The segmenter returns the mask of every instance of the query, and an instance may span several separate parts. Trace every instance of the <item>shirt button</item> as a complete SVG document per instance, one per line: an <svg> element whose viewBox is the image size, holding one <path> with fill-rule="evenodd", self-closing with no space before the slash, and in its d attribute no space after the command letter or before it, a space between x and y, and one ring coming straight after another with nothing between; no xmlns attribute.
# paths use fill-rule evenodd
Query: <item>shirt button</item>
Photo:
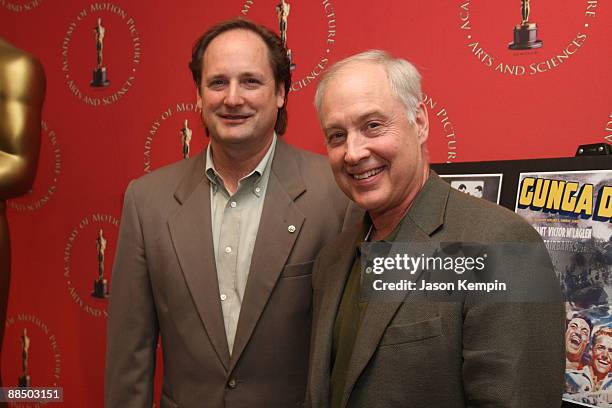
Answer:
<svg viewBox="0 0 612 408"><path fill-rule="evenodd" d="M221 294L220 297L221 301L223 301L227 299L227 295L225 294Z"/></svg>
<svg viewBox="0 0 612 408"><path fill-rule="evenodd" d="M236 381L233 379L231 379L228 383L228 387L231 389L235 389L237 385Z"/></svg>
<svg viewBox="0 0 612 408"><path fill-rule="evenodd" d="M225 247L225 253L229 254L230 252L231 254L232 248L230 246L226 246L228 247Z"/></svg>
<svg viewBox="0 0 612 408"><path fill-rule="evenodd" d="M256 187L255 190L256 193L260 193L261 192L261 188L260 187Z"/></svg>
<svg viewBox="0 0 612 408"><path fill-rule="evenodd" d="M238 205L237 204L235 201L231 201L233 202L230 202L230 205L233 209L234 208Z"/></svg>

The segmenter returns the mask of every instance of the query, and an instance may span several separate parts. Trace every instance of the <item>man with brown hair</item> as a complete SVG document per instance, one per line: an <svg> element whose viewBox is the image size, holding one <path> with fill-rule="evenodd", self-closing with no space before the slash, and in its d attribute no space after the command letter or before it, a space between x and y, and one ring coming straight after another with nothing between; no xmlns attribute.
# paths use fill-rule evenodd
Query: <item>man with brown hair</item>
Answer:
<svg viewBox="0 0 612 408"><path fill-rule="evenodd" d="M320 247L340 232L348 202L336 187L328 164L320 156L290 147L280 139L287 125L286 102L291 81L288 57L276 33L245 20L230 20L211 28L195 43L190 66L197 89L197 100L210 142L207 149L199 155L164 168L131 183L127 189L114 268L109 316L105 398L107 407L151 407L157 338L161 335L164 365L161 407L298 407L304 401L311 319L311 267Z"/></svg>

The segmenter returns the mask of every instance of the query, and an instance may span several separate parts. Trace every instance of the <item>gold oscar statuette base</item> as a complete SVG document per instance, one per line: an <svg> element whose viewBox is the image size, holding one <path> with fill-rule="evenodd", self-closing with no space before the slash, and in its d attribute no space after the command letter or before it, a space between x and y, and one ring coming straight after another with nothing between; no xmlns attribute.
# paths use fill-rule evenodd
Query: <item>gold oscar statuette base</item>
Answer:
<svg viewBox="0 0 612 408"><path fill-rule="evenodd" d="M31 386L30 377L29 375L23 375L19 377L18 382L18 386L21 387L29 387Z"/></svg>
<svg viewBox="0 0 612 408"><path fill-rule="evenodd" d="M93 72L93 79L90 84L90 86L95 87L104 87L108 86L110 82L109 81L107 77L107 71L105 67L100 67L102 68L95 69Z"/></svg>
<svg viewBox="0 0 612 408"><path fill-rule="evenodd" d="M96 298L105 299L109 297L108 283L107 279L103 278L101 279L96 279L94 282L93 289L93 293L92 291L91 296Z"/></svg>
<svg viewBox="0 0 612 408"><path fill-rule="evenodd" d="M508 45L508 48L512 50L523 50L536 49L542 47L543 42L537 38L537 27L535 23L527 23L514 26L514 41Z"/></svg>

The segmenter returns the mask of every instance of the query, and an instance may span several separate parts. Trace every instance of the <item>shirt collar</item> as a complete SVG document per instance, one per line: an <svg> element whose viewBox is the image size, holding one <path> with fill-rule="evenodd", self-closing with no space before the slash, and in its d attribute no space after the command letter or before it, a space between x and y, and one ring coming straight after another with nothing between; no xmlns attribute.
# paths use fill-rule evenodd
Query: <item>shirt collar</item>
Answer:
<svg viewBox="0 0 612 408"><path fill-rule="evenodd" d="M277 136L274 131L272 142L265 155L252 172L240 179L239 185L246 181L253 181L254 187L254 195L261 196L261 188L258 187L261 177L270 166L269 165L274 154L277 141ZM215 193L221 188L225 188L221 177L216 170L213 160L211 144L209 142L206 152L206 161L205 172L207 177L211 183L213 189L213 193Z"/></svg>
<svg viewBox="0 0 612 408"><path fill-rule="evenodd" d="M356 243L356 251L357 255L361 255L361 244L365 242L373 243L386 244L392 244L395 240L403 223L403 219L395 228L395 229L382 239L380 240L374 240L373 235L375 231L374 226L371 220L370 216L367 211L364 216L363 220L359 234L360 239Z"/></svg>

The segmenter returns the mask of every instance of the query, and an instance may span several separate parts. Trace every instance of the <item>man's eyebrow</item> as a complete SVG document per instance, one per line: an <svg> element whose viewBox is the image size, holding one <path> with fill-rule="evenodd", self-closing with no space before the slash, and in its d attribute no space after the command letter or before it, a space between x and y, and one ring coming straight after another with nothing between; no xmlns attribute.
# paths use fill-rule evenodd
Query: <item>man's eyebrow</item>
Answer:
<svg viewBox="0 0 612 408"><path fill-rule="evenodd" d="M222 74L213 74L211 75L205 76L204 79L206 81L210 81L212 80L225 78L226 76Z"/></svg>
<svg viewBox="0 0 612 408"><path fill-rule="evenodd" d="M260 77L264 76L264 74L260 72L252 71L248 71L244 72L239 75L240 77L255 76Z"/></svg>
<svg viewBox="0 0 612 408"><path fill-rule="evenodd" d="M381 111L377 109L373 109L369 111L367 111L359 116L357 118L359 122L362 122L372 117L386 117L386 115Z"/></svg>
<svg viewBox="0 0 612 408"><path fill-rule="evenodd" d="M245 71L247 72L243 72L238 75L239 78L254 77L261 78L265 76L263 73L254 71ZM211 74L203 78L207 81L217 79L222 79L227 78L227 75L222 73L218 73L214 74Z"/></svg>
<svg viewBox="0 0 612 408"><path fill-rule="evenodd" d="M365 121L373 117L379 117L386 118L386 116L381 110L377 109L373 109L361 114L357 117L357 122L360 123ZM325 131L332 129L341 128L343 127L334 121L331 122L331 123L324 127L324 131Z"/></svg>

